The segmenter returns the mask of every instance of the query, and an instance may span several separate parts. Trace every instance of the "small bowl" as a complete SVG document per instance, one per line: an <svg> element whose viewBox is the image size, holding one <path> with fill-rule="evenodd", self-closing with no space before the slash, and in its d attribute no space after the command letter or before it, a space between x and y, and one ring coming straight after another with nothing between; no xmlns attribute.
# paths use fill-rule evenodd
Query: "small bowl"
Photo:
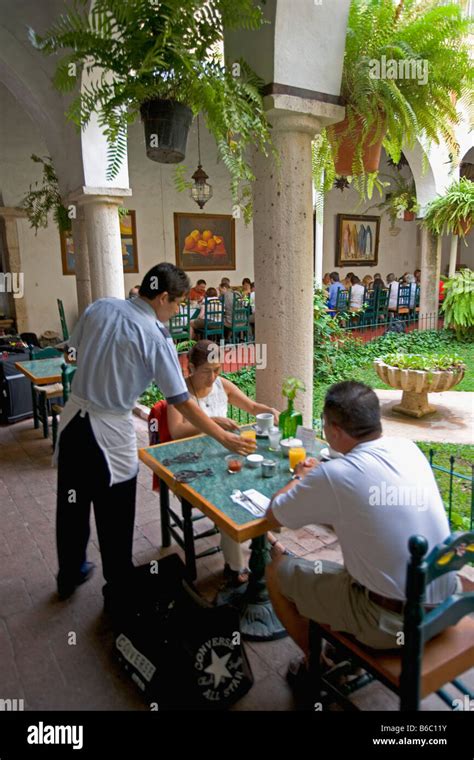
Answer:
<svg viewBox="0 0 474 760"><path fill-rule="evenodd" d="M303 445L302 440L295 438L288 438L280 441L280 447L283 453L287 457L289 457L289 452L290 448L302 447Z"/></svg>
<svg viewBox="0 0 474 760"><path fill-rule="evenodd" d="M251 454L246 457L246 459L247 465L251 468L255 469L261 466L262 462L263 462L264 458L262 455L258 454Z"/></svg>
<svg viewBox="0 0 474 760"><path fill-rule="evenodd" d="M243 467L244 463L244 456L237 454L230 454L225 457L226 464L227 470L230 474L234 474L241 471Z"/></svg>

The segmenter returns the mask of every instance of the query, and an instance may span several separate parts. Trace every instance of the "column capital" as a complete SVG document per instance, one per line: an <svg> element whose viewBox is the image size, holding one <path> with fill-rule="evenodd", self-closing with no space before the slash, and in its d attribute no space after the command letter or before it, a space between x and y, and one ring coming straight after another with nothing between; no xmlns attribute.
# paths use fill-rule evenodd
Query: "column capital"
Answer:
<svg viewBox="0 0 474 760"><path fill-rule="evenodd" d="M23 218L27 217L26 210L20 207L4 207L0 206L0 217L4 219L11 218Z"/></svg>
<svg viewBox="0 0 474 760"><path fill-rule="evenodd" d="M92 203L99 203L120 206L124 197L128 197L132 195L132 190L129 188L107 188L84 186L72 192L67 196L66 203L75 203L79 205L86 205Z"/></svg>
<svg viewBox="0 0 474 760"><path fill-rule="evenodd" d="M345 115L345 110L343 106L311 98L307 98L291 94L272 94L264 97L263 102L267 118L275 131L297 131L315 134L325 127L343 120Z"/></svg>

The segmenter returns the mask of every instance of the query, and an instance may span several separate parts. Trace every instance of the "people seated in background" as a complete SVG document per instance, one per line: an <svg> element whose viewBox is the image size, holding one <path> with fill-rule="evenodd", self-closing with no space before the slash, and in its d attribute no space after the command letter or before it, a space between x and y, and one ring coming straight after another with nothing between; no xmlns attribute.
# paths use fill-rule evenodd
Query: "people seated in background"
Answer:
<svg viewBox="0 0 474 760"><path fill-rule="evenodd" d="M408 273L404 275L404 279L403 284L410 286L410 292L409 309L413 309L415 305L416 291L416 286L417 288L415 276L412 274Z"/></svg>
<svg viewBox="0 0 474 760"><path fill-rule="evenodd" d="M391 311L396 311L397 308L399 284L396 278L394 273L389 273L386 279L389 290L389 300L388 309Z"/></svg>
<svg viewBox="0 0 474 760"><path fill-rule="evenodd" d="M138 296L139 294L140 285L135 285L129 290L128 297L129 300L132 300Z"/></svg>
<svg viewBox="0 0 474 760"><path fill-rule="evenodd" d="M219 289L219 295L224 297L224 326L229 329L232 325L232 319L234 299L234 293L229 284L222 279Z"/></svg>
<svg viewBox="0 0 474 760"><path fill-rule="evenodd" d="M243 278L242 283L241 292L243 296L250 296L251 290L251 280L248 278Z"/></svg>
<svg viewBox="0 0 474 760"><path fill-rule="evenodd" d="M330 286L331 282L330 274L329 273L325 273L323 278L322 281L323 286L327 288Z"/></svg>
<svg viewBox="0 0 474 760"><path fill-rule="evenodd" d="M349 307L351 311L358 311L363 308L364 299L365 287L361 284L359 276L352 275L351 279L351 283L350 300Z"/></svg>
<svg viewBox="0 0 474 760"><path fill-rule="evenodd" d="M230 279L226 277L222 277L220 285L224 285L225 284L229 288L231 287L230 280Z"/></svg>
<svg viewBox="0 0 474 760"><path fill-rule="evenodd" d="M405 277L410 273L406 272L403 275L398 278L398 282L401 284L403 284L405 281Z"/></svg>
<svg viewBox="0 0 474 760"><path fill-rule="evenodd" d="M344 279L342 283L345 290L350 290L352 284L351 281L351 277L348 273Z"/></svg>
<svg viewBox="0 0 474 760"><path fill-rule="evenodd" d="M365 275L363 279L362 280L362 284L367 290L371 289L373 281L373 279L371 275Z"/></svg>
<svg viewBox="0 0 474 760"><path fill-rule="evenodd" d="M204 299L206 292L206 281L202 279L199 279L194 287L189 291L189 297L190 301L194 301L200 303Z"/></svg>
<svg viewBox="0 0 474 760"><path fill-rule="evenodd" d="M249 323L252 327L251 328L251 333L253 337L254 332L255 316L255 284L253 281L251 284L251 290L249 298L250 308Z"/></svg>
<svg viewBox="0 0 474 760"><path fill-rule="evenodd" d="M238 430L238 425L228 417L228 403L254 416L261 413L272 413L278 425L279 411L250 399L230 381L220 376L219 347L210 340L200 340L190 350L188 355L190 375L185 379L190 395L204 412L226 431ZM225 562L224 575L231 585L239 585L247 581L249 573L244 557L241 544L221 532L221 545ZM167 409L168 429L173 440L198 435L200 431L187 421L171 404Z"/></svg>
<svg viewBox="0 0 474 760"><path fill-rule="evenodd" d="M377 273L374 275L373 288L375 290L379 288L385 288L385 285L380 273Z"/></svg>
<svg viewBox="0 0 474 760"><path fill-rule="evenodd" d="M330 277L329 295L327 305L330 312L334 313L336 308L337 300L337 296L339 291L344 289L343 285L339 280L339 274L336 272L331 272Z"/></svg>
<svg viewBox="0 0 474 760"><path fill-rule="evenodd" d="M219 302L218 292L215 288L209 287L205 292L205 298L201 303L200 312L196 319L191 320L191 339L196 339L196 331L203 331L205 324L205 313L206 303L215 302ZM213 316L211 312L209 315L209 322L220 321L220 315Z"/></svg>
<svg viewBox="0 0 474 760"><path fill-rule="evenodd" d="M416 269L414 272L415 279L417 284L420 284L421 276L421 271L420 269Z"/></svg>
<svg viewBox="0 0 474 760"><path fill-rule="evenodd" d="M399 634L403 629L403 609L405 598L409 538L416 534L426 537L430 551L449 536L450 529L445 509L429 462L415 443L406 438L384 437L382 429L379 400L372 389L360 382L346 381L331 386L326 395L324 407L324 429L328 445L345 456L319 464L312 458L295 466L295 473L300 479L293 479L273 496L265 517L272 529L284 526L292 530L315 524L329 524L333 526L342 550L343 564L325 560L316 571L314 560L285 556L277 546L272 549L273 562L266 567L267 585L275 613L306 658L291 666L288 676L295 686L306 687L310 619L353 636L364 645L381 650L399 647ZM440 604L460 587L456 573L450 572L436 579L427 586L425 603L432 605ZM385 494L395 494L395 501Z"/></svg>

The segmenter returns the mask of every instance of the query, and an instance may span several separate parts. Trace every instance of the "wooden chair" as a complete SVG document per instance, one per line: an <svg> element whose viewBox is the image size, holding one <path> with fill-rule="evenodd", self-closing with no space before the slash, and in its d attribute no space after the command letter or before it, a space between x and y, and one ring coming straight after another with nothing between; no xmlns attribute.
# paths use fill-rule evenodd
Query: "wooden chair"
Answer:
<svg viewBox="0 0 474 760"><path fill-rule="evenodd" d="M190 330L191 330L190 321L190 302L188 299L182 311L176 316L169 319L169 331L173 341L181 341L190 340L191 335Z"/></svg>
<svg viewBox="0 0 474 760"><path fill-rule="evenodd" d="M249 321L250 313L250 304L238 293L234 293L232 315L231 327L227 330L227 334L230 339L231 343L244 342L248 342L250 329Z"/></svg>
<svg viewBox="0 0 474 760"><path fill-rule="evenodd" d="M404 644L400 652L369 649L347 634L330 630L328 626L310 622L310 672L315 688L310 701L321 699L322 692L345 705L350 711L359 709L348 699L349 695L375 678L399 696L400 711L419 711L420 700L435 692L453 709L453 699L442 689L449 681L464 695L474 698L474 694L457 677L474 665L474 620L470 615L474 610L474 590L455 594L428 611L424 606L426 587L433 581L448 572L460 570L466 563L474 560L474 532L452 534L425 557L428 547L427 540L422 536L411 536L408 544L410 555L407 571L406 592L403 620L403 634ZM345 688L335 684L334 675L350 671L350 663L346 662L323 675L321 671L320 658L323 639L327 640L367 672Z"/></svg>
<svg viewBox="0 0 474 760"><path fill-rule="evenodd" d="M344 312L348 311L349 307L351 289L347 290L339 289L337 293L336 306L336 312Z"/></svg>
<svg viewBox="0 0 474 760"><path fill-rule="evenodd" d="M388 315L389 293L388 289L382 288L377 288L375 292L376 292L376 303L375 312L376 320L377 324L384 323L388 321Z"/></svg>
<svg viewBox="0 0 474 760"><path fill-rule="evenodd" d="M377 298L378 290L370 289L369 291L366 287L363 302L365 307L363 312L361 316L361 320L360 322L361 326L365 326L370 325L375 323L377 314Z"/></svg>
<svg viewBox="0 0 474 760"><path fill-rule="evenodd" d="M61 383L52 383L45 385L38 385L32 384L32 399L34 428L38 428L41 421L43 429L43 437L47 438L49 434L49 416L53 414L51 407L54 400L59 399L62 395L62 387ZM62 352L53 347L38 348L33 345L29 345L29 350L30 360L35 360L52 358L56 358L62 356Z"/></svg>
<svg viewBox="0 0 474 760"><path fill-rule="evenodd" d="M408 319L410 314L411 286L409 285L404 285L400 284L398 289L396 310L393 314L404 319Z"/></svg>
<svg viewBox="0 0 474 760"><path fill-rule="evenodd" d="M57 440L58 426L58 419L70 395L72 380L77 369L76 365L72 365L65 362L61 367L62 381L62 404L57 403L52 405L52 428L53 450L55 449Z"/></svg>

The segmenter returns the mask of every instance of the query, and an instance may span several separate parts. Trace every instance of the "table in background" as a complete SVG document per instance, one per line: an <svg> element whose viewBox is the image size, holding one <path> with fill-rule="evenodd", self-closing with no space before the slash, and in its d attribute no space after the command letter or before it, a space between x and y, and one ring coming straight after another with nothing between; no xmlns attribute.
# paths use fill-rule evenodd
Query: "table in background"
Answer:
<svg viewBox="0 0 474 760"><path fill-rule="evenodd" d="M34 429L39 428L38 412L34 387L36 385L40 386L44 385L61 383L62 375L62 366L65 361L64 357L60 356L56 358L39 359L19 362L15 364L16 368L26 376L31 381L31 387L33 406ZM42 414L46 413L44 409Z"/></svg>

